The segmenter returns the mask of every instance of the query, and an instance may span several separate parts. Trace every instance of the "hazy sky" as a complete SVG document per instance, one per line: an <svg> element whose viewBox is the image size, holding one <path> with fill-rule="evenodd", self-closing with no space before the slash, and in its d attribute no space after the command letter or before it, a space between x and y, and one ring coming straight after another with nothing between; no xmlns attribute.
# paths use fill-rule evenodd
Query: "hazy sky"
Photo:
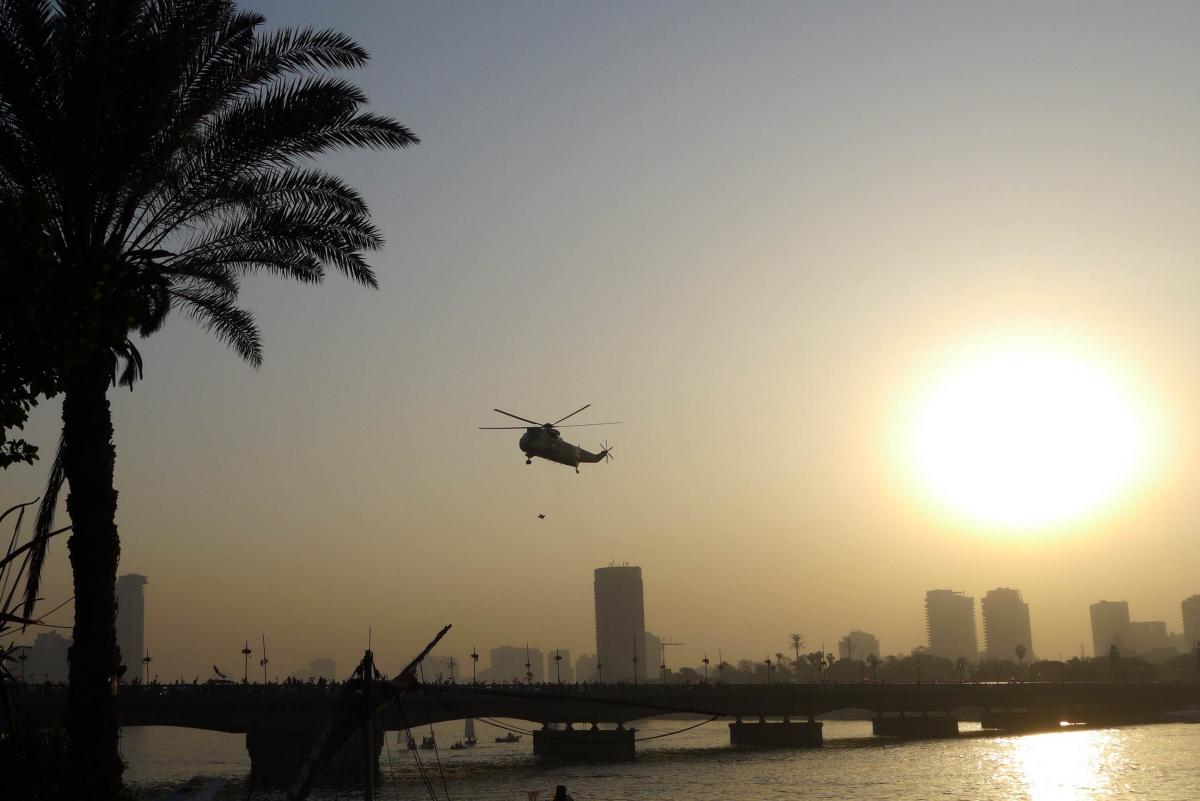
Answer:
<svg viewBox="0 0 1200 801"><path fill-rule="evenodd" d="M1200 5L1179 4L536 3L278 2L250 4L278 25L334 26L357 38L374 56L359 80L377 108L414 128L424 143L406 153L348 154L325 162L364 190L390 246L374 259L383 288L374 294L339 279L317 289L255 279L244 292L263 329L267 361L257 372L182 318L143 346L147 377L132 393L113 390L124 571L148 574L146 641L161 677L204 675L213 661L232 673L243 641L264 634L279 674L330 654L347 670L372 630L380 667L391 672L444 623L455 624L444 650L461 654L509 642L593 652L592 569L616 560L643 566L648 628L682 643L670 660L695 664L705 651L758 658L785 649L791 631L832 648L852 626L876 633L888 654L924 643L924 590L1018 587L1031 606L1035 653L1052 657L1090 642L1088 603L1128 598L1135 619L1164 619L1178 631L1181 599L1200 590L1196 489L1200 482L1200 49ZM930 505L898 464L894 446L926 378L957 351L1008 337L1082 348L1134 398L1157 442L1152 468L1124 501L1085 521L1018 536L961 521ZM586 420L623 419L623 426L563 430L592 450L607 436L616 460L575 471L543 462L525 467L513 433L475 430L506 423L491 407L551 421L590 401ZM46 464L0 474L0 502L36 496ZM70 596L64 542L53 548L48 604ZM59 410L47 403L31 432L50 452Z"/></svg>

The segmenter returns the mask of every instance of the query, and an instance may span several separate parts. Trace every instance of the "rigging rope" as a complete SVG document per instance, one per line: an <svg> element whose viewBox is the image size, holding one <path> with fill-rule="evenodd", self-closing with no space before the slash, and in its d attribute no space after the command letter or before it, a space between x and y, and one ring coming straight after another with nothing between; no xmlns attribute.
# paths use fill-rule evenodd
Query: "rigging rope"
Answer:
<svg viewBox="0 0 1200 801"><path fill-rule="evenodd" d="M409 749L413 755L418 768L419 774L425 787L433 801L437 801L437 795L416 747ZM410 729L405 728L406 742L411 742L415 747L415 742L412 737Z"/></svg>
<svg viewBox="0 0 1200 801"><path fill-rule="evenodd" d="M432 721L429 726L434 748L433 748L441 780L446 797L446 801L450 801L449 793L445 775L440 759L440 756Z"/></svg>

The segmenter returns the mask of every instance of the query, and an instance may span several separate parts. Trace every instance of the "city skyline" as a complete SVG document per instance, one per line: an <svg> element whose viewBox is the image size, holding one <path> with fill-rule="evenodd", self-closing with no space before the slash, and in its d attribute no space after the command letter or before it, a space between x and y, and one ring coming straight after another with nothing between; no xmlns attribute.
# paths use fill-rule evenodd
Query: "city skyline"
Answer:
<svg viewBox="0 0 1200 801"><path fill-rule="evenodd" d="M967 659L973 665L985 660L1016 660L1014 644L1032 642L1029 632L1029 607L1018 588L998 587L988 591L977 611L973 596L954 590L930 590L925 593L926 639L894 650L881 648L877 635L855 628L827 642L808 636L802 650L805 654L823 643L831 647L836 642L838 659L848 658L847 638L852 639L854 659L862 660L861 654L902 657L921 652L956 660L963 647L950 643L935 651L929 618L931 598L939 616L937 626L954 628L966 624L965 610L970 609L971 623L960 632L951 631L950 638L974 636L979 646ZM1193 627L1200 618L1200 593L1180 601L1181 627L1176 629L1171 621L1131 621L1128 601L1090 603L1088 637L1093 641L1087 656L1106 655L1110 644L1116 644L1128 655L1139 655L1167 648L1175 653L1190 653L1197 643L1188 639L1187 628L1191 609ZM564 682L592 680L588 667L596 664L596 655L586 649L573 661L571 648L542 648L542 643L532 638L522 645L502 644L483 646L489 658L474 665L479 681L524 681L527 659L535 682L554 681L556 650L563 655L562 672ZM660 658L666 658L669 671L683 667L698 671L703 656L721 652L721 646L693 648L685 653L660 653L661 638L642 626L638 682L656 681ZM143 590L149 577L132 574L121 576L122 597L132 599L133 614L119 615L122 643L141 635L140 625L145 613ZM471 656L439 651L429 655L421 666L428 679L468 681L473 673ZM598 575L607 575L605 594L644 593L641 566L613 564L593 570L593 582ZM310 668L274 669L268 674L273 680L288 677L337 678L334 658L287 655L288 664L296 665L307 660ZM730 665L761 653L769 655L783 650L790 661L792 652L773 643L764 643L745 652L728 651ZM59 638L47 640L54 662L54 675L65 674L65 661L60 669L56 663L65 659L65 639L52 629L44 633ZM994 604L991 612L1001 644L991 648L988 634L989 602ZM1027 643L1025 661L1055 660L1055 654L1037 652ZM199 661L224 658L227 667L232 665L230 654L217 650ZM1084 655L1074 649L1058 652L1063 659ZM144 667L138 658L135 672L126 675L141 677ZM630 681L633 675L619 675L605 680ZM192 673L201 680L210 677L206 669ZM171 665L177 657L166 652L166 661ZM160 666L156 663L152 675L158 675ZM176 677L187 681L185 672ZM260 656L251 648L255 660Z"/></svg>

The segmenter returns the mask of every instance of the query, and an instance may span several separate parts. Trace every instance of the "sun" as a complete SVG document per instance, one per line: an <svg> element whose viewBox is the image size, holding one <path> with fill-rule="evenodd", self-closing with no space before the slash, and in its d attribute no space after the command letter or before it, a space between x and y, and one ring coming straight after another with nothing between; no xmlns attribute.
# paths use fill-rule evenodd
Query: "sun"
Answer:
<svg viewBox="0 0 1200 801"><path fill-rule="evenodd" d="M945 512L970 523L1010 531L1040 531L1079 522L1121 501L1144 473L1148 463L1148 427L1137 403L1114 372L1074 350L1041 344L1009 342L970 350L944 365L926 385L908 412L902 446L906 472L922 493Z"/></svg>

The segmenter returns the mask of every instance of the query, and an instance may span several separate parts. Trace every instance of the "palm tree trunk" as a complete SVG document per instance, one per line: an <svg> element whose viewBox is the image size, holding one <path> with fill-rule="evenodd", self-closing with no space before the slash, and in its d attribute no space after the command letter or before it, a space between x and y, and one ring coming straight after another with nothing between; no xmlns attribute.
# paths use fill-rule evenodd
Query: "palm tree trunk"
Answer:
<svg viewBox="0 0 1200 801"><path fill-rule="evenodd" d="M70 489L66 505L74 527L68 545L75 595L74 641L69 651L69 692L67 717L68 753L72 771L71 779L79 798L114 799L121 792L123 764L119 755L116 683L120 662L115 629L116 608L115 581L120 548L115 519L117 495L113 485L115 458L110 408L106 395L110 381L107 369L97 366L75 371L65 387L63 406L64 473Z"/></svg>

